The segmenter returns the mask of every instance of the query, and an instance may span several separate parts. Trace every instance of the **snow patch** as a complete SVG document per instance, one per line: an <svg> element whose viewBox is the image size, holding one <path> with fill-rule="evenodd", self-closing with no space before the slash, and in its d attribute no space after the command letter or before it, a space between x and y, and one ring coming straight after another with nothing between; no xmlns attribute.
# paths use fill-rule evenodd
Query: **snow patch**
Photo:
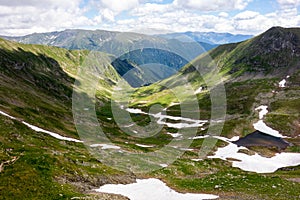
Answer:
<svg viewBox="0 0 300 200"><path fill-rule="evenodd" d="M160 164L160 166L164 168L168 167L168 165L166 164Z"/></svg>
<svg viewBox="0 0 300 200"><path fill-rule="evenodd" d="M239 136L235 136L230 139L226 138L227 137L217 136L205 135L203 136L198 136L187 138L190 139L195 140L200 139L204 139L210 137L223 141L228 143L239 140Z"/></svg>
<svg viewBox="0 0 300 200"><path fill-rule="evenodd" d="M243 162L235 162L233 163L233 167L237 167L242 169L246 171L250 171L260 173L270 173L274 172L280 168L292 166L296 166L300 165L300 154L298 153L279 153L281 154L277 154L273 157L269 158L263 157L257 154L250 156L244 154L239 157L242 161Z"/></svg>
<svg viewBox="0 0 300 200"><path fill-rule="evenodd" d="M148 114L144 112L141 110L141 109L127 108L126 111L133 114Z"/></svg>
<svg viewBox="0 0 300 200"><path fill-rule="evenodd" d="M22 121L22 123L33 130L38 132L42 132L48 134L53 137L60 140L75 142L81 143L84 142L76 139L75 139L67 137L62 136L56 133L45 130L38 127L30 124L26 122Z"/></svg>
<svg viewBox="0 0 300 200"><path fill-rule="evenodd" d="M199 124L193 123L195 124L181 123L175 123L177 124L162 122L164 121L159 120L157 123L159 124L166 125L170 128L180 129L185 128L194 128L199 127L205 125L203 124Z"/></svg>
<svg viewBox="0 0 300 200"><path fill-rule="evenodd" d="M137 114L144 114L152 116L158 119L157 123L162 125L166 125L171 128L181 129L184 128L192 128L201 127L205 125L208 121L206 120L198 120L187 118L181 117L177 117L165 115L160 112L156 114L149 114L139 109L129 108L127 108L126 111L130 113ZM165 119L169 119L177 121L181 121L190 122L188 123L169 123L162 121Z"/></svg>
<svg viewBox="0 0 300 200"><path fill-rule="evenodd" d="M185 151L194 151L196 149L188 148L179 148L180 150ZM178 148L178 147L177 146L177 148Z"/></svg>
<svg viewBox="0 0 300 200"><path fill-rule="evenodd" d="M211 137L209 135L205 135L203 136L197 136L189 138L190 139L194 140L208 138L206 137Z"/></svg>
<svg viewBox="0 0 300 200"><path fill-rule="evenodd" d="M153 148L155 146L151 145L145 145L141 144L137 144L135 145L140 147L147 148Z"/></svg>
<svg viewBox="0 0 300 200"><path fill-rule="evenodd" d="M30 124L26 122L22 121L22 123L31 129L38 132L42 132L48 134L53 137L60 140L75 142L82 143L83 141L67 137L62 136L56 133L45 130L38 127ZM11 116L6 113L2 111L0 111L0 114L10 118L11 119L17 120L16 119L16 118L12 116Z"/></svg>
<svg viewBox="0 0 300 200"><path fill-rule="evenodd" d="M280 131L275 130L270 127L267 126L263 121L264 116L268 113L268 106L263 105L258 107L254 110L260 110L259 113L259 121L253 124L254 128L259 131L273 136L276 137L285 137L278 132Z"/></svg>
<svg viewBox="0 0 300 200"><path fill-rule="evenodd" d="M225 160L230 157L233 158L235 158L239 156L239 154L237 152L241 149L247 149L244 147L239 147L236 145L232 143L228 143L230 144L224 147L218 148L218 150L216 151L214 156L208 156L208 158L219 158L223 160Z"/></svg>
<svg viewBox="0 0 300 200"><path fill-rule="evenodd" d="M284 78L283 80L279 82L279 87L283 88L286 87L286 80Z"/></svg>
<svg viewBox="0 0 300 200"><path fill-rule="evenodd" d="M203 89L203 87L199 87L194 93L195 95L201 93Z"/></svg>
<svg viewBox="0 0 300 200"><path fill-rule="evenodd" d="M241 138L239 136L235 136L230 139L231 142L237 141Z"/></svg>
<svg viewBox="0 0 300 200"><path fill-rule="evenodd" d="M257 111L259 111L259 119L263 119L263 118L268 112L268 106L263 105L261 106L260 106L254 109Z"/></svg>
<svg viewBox="0 0 300 200"><path fill-rule="evenodd" d="M203 159L191 159L191 160L196 162L203 161Z"/></svg>
<svg viewBox="0 0 300 200"><path fill-rule="evenodd" d="M259 131L273 136L275 137L279 137L283 138L284 137L283 135L279 133L279 131L273 129L267 126L263 121L264 120L259 120L258 122L253 124L254 128Z"/></svg>
<svg viewBox="0 0 300 200"><path fill-rule="evenodd" d="M181 129L184 128L192 128L201 127L205 125L208 121L206 120L198 120L187 118L181 117L177 117L165 115L161 114L163 113L158 113L151 116L154 116L152 117L158 118L157 124L158 123L159 124L166 125L171 128ZM177 121L182 121L189 122L191 123L169 123L162 121L165 119L169 119Z"/></svg>
<svg viewBox="0 0 300 200"><path fill-rule="evenodd" d="M57 35L53 35L49 37L48 35L48 38L50 40L54 40L59 36Z"/></svg>
<svg viewBox="0 0 300 200"><path fill-rule="evenodd" d="M215 195L205 194L180 193L179 193L170 188L163 182L157 179L150 178L152 179L146 179L142 180L138 179L136 183L126 185L118 184L117 185L111 184L105 185L95 190L98 192L110 193L115 194L119 194L127 197L132 200L156 200L160 199L169 200L191 200L212 199L216 199L219 197Z"/></svg>
<svg viewBox="0 0 300 200"><path fill-rule="evenodd" d="M182 136L182 134L176 133L167 133L167 134L172 136L173 138L177 138Z"/></svg>
<svg viewBox="0 0 300 200"><path fill-rule="evenodd" d="M260 173L272 173L279 169L279 168L292 166L296 166L300 164L300 153L278 153L274 156L270 158L264 157L257 154L253 155L248 155L237 151L244 149L248 149L244 147L239 147L235 144L229 142L229 145L220 148L216 151L214 156L208 156L208 158L218 158L224 160L230 159L235 159L238 161L231 161L233 167L237 167L245 171Z"/></svg>
<svg viewBox="0 0 300 200"><path fill-rule="evenodd" d="M134 126L134 124L128 124L130 125L125 125L124 128L128 128Z"/></svg>
<svg viewBox="0 0 300 200"><path fill-rule="evenodd" d="M11 119L17 119L15 117L11 116L4 112L0 111L0 114L10 118Z"/></svg>

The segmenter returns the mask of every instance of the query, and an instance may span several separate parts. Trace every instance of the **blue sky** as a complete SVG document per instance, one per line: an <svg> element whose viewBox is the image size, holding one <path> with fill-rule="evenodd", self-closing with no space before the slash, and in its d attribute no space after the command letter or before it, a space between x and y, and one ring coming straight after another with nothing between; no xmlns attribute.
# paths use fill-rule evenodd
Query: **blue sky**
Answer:
<svg viewBox="0 0 300 200"><path fill-rule="evenodd" d="M0 0L1 20L0 31L0 35L22 35L37 32L46 32L77 28L90 29L101 29L117 31L130 31L151 34L172 32L199 31L205 32L209 31L248 34L258 34L273 26L294 27L300 26L300 17L298 13L300 0L71 0L67 1L55 0L40 0L42 1L30 0L23 1L15 0Z"/></svg>

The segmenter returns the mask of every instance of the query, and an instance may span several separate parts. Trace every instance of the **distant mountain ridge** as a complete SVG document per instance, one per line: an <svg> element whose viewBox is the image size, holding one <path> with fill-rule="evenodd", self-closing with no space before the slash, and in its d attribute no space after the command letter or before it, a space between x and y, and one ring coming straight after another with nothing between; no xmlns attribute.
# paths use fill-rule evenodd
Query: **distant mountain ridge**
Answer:
<svg viewBox="0 0 300 200"><path fill-rule="evenodd" d="M2 36L3 38L14 41L27 44L37 44L60 47L72 50L94 50L104 52L113 55L111 63L122 77L128 72L133 72L127 80L133 87L137 87L150 84L167 78L173 74L199 55L218 46L220 44L231 42L235 42L248 39L253 36L241 35L234 35L227 33L215 33L211 32L207 33L195 32L178 33L153 36L129 32L120 32L99 30L66 29L68 30L45 33L35 33L24 36L14 37ZM165 68L148 65L150 63L163 64ZM147 68L138 68L146 64ZM138 53L140 49L142 53ZM142 49L148 49L145 51Z"/></svg>
<svg viewBox="0 0 300 200"><path fill-rule="evenodd" d="M37 44L60 47L72 50L83 50L83 49L100 51L118 56L120 56L132 50L147 48L158 48L162 49L167 48L171 49L175 46L180 46L180 48L184 48L184 46L188 46L190 49L189 43L196 43L196 41L179 41L174 38L169 38L171 39L155 36L153 36L130 32L120 32L100 30L67 29L63 31L50 32L46 33L35 33L23 36L0 36L5 39L21 43L28 44ZM205 52L215 47L218 45L202 42L198 42L199 46L201 46ZM195 52L198 53L204 53L202 52Z"/></svg>
<svg viewBox="0 0 300 200"><path fill-rule="evenodd" d="M236 34L226 33L206 32L192 32L188 31L190 32L171 33L167 34L164 34L156 35L163 38L172 39L177 39L182 41L186 41L189 38L195 40L195 41L204 43L218 45L222 44L235 43L239 42L244 41L253 37L253 35L248 35Z"/></svg>
<svg viewBox="0 0 300 200"><path fill-rule="evenodd" d="M40 33L36 33L24 36L16 37L1 36L4 38L9 40L27 44L37 44L60 47L72 50L92 50L104 52L113 55L118 61L114 62L114 58L112 63L121 76L132 69L138 68L135 73L133 73L140 79L135 81L140 84L131 84L132 86L137 87L145 84L149 84L166 78L173 74L193 59L204 52L216 47L215 45L204 43L198 43L194 41L181 41L129 32L118 32L99 30L91 30L70 29L58 32ZM171 70L163 70L160 68L151 69L144 71L137 66L148 64L153 62L167 66ZM142 53L136 53L139 49ZM147 49L147 51L143 51L143 49ZM171 53L166 53L167 50ZM181 56L176 56L176 54ZM126 67L122 69L125 65Z"/></svg>

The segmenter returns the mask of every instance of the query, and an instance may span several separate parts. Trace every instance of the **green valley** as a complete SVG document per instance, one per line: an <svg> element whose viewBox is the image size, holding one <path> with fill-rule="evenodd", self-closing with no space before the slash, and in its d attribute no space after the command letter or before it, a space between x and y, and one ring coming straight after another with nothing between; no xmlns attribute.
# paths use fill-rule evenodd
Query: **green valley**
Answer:
<svg viewBox="0 0 300 200"><path fill-rule="evenodd" d="M300 28L273 27L264 33L242 42L221 45L202 54L181 68L176 74L152 84L134 88L121 76L137 65L138 61L130 62L142 54L128 55L128 59L114 60L119 55L112 55L113 51L99 52L73 46L72 50L57 47L34 44L26 44L0 39L0 122L0 199L128 199L120 195L102 193L94 191L105 184L127 184L134 183L139 179L155 178L163 181L171 188L180 193L203 193L217 195L219 199L268 199L273 200L298 199L300 194L300 169L299 165L300 141L300 81ZM252 146L248 148L235 145L234 141L252 133L258 129L272 135L281 134L283 139L290 144L286 149L278 149L273 146ZM162 64L177 63L181 60L172 54L152 51L148 55L160 56L155 62L160 62L164 59L171 59ZM51 136L47 131L55 133L63 137L77 139L81 142L73 142ZM105 135L104 141L99 135L88 135L99 126ZM123 170L113 165L121 161L127 169ZM43 129L37 132L24 122ZM74 98L80 98L82 105L75 104ZM110 42L111 47L120 47L119 43ZM112 61L118 62L117 66L113 65Z"/></svg>

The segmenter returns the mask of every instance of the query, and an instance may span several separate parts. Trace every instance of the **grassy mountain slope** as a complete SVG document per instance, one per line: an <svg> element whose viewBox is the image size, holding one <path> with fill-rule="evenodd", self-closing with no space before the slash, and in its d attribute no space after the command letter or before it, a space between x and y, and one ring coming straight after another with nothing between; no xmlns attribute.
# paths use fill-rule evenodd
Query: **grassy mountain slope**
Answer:
<svg viewBox="0 0 300 200"><path fill-rule="evenodd" d="M25 45L7 41L0 39L0 45L1 91L1 107L4 111L10 108L10 113L18 116L21 112L23 117L29 122L36 119L47 127L71 127L70 121L72 121L71 102L74 81L77 76L77 72L78 66L82 64L89 54L89 51L71 51L59 48L34 45ZM109 89L113 86L113 82L120 78L110 63L106 63L108 68L98 69L104 71L104 81L99 84L98 88L106 88L99 91L99 96L104 100L110 97ZM74 127L70 132L74 134ZM61 122L69 124L64 126Z"/></svg>
<svg viewBox="0 0 300 200"><path fill-rule="evenodd" d="M1 168L0 177L1 181L0 186L1 199L70 199L74 197L84 197L86 192L90 192L90 189L105 183L110 183L129 182L133 180L130 176L109 168L102 164L91 156L82 144L70 142L63 142L51 137L34 131L17 121L9 119L0 115L0 123L1 129L0 134L1 154L0 152ZM118 197L104 195L97 198L101 199L123 199Z"/></svg>
<svg viewBox="0 0 300 200"><path fill-rule="evenodd" d="M212 51L211 54L212 58L218 60L218 64L221 70L228 70L232 74L236 72L261 73L264 75L270 74L273 75L283 75L295 72L295 70L299 70L298 63L299 65L299 52L300 48L299 43L299 29L286 29L279 27L273 27L266 32L254 38L242 43L236 44L236 47L226 54L222 50L222 48ZM223 48L226 48L228 51L228 47L224 46ZM229 49L233 47L229 47Z"/></svg>
<svg viewBox="0 0 300 200"><path fill-rule="evenodd" d="M201 56L186 66L177 74L167 79L149 86L139 88L133 95L132 106L148 111L150 106L157 104L168 106L167 113L173 116L178 116L182 113L180 105L174 105L178 100L175 94L182 93L187 106L191 97L195 95L199 98L200 119L210 119L211 111L211 97L209 87L213 88L214 84L218 85L222 80L225 87L227 112L225 123L221 135L228 138L235 136L245 136L255 131L253 124L258 121L258 112L254 109L261 105L267 105L269 112L265 119L267 125L277 130L282 134L289 137L287 141L293 144L284 151L289 152L299 152L299 140L300 87L299 83L300 73L298 62L300 58L298 54L293 53L298 51L298 35L299 29L287 29L276 27L256 37L244 42L233 44L222 45ZM299 185L297 181L300 174L299 167L293 167L280 169L276 173L264 174L247 173L230 167L228 162L217 160L207 160L197 163L190 161L190 157L197 156L195 152L186 152L180 159L167 168L146 175L145 177L158 177L180 191L192 192L216 192L223 199L230 199L239 197L243 199L295 199L299 193ZM250 154L256 153L269 156L278 153L278 149L253 147ZM187 90L187 84L183 84L188 82L195 91L202 87L202 91L197 94L191 93L184 94ZM202 146L203 139L193 141L190 148L198 149ZM285 88L279 87L279 82L285 78L287 82ZM198 135L204 135L208 133L207 129L198 129ZM138 115L136 118L147 125L147 120ZM177 133L173 128L165 128L166 132ZM215 148L226 145L218 140ZM157 144L158 142L149 140L150 144ZM208 70L214 66L219 70ZM201 72L201 77L196 69ZM214 76L217 72L220 76ZM193 107L188 110L193 111ZM290 187L295 187L291 191Z"/></svg>
<svg viewBox="0 0 300 200"><path fill-rule="evenodd" d="M227 110L227 120L222 134L233 136L234 135L244 135L254 130L252 126L253 120L257 119L257 112L254 112L254 108L264 104L268 105L271 113L267 117L268 123L286 134L290 136L296 136L299 132L299 111L300 69L299 64L300 58L299 49L300 41L299 28L290 29L286 29L279 27L275 27L260 35L244 42L239 43L222 45L208 52L184 67L179 73L157 84L146 87L140 88L136 95L137 98L133 105L148 106L155 103L170 104L177 101L172 91L180 91L187 86L178 84L185 79L192 86L195 92L199 87L203 87L203 91L197 95L199 99L199 106L201 110L201 114L204 118L209 116L211 105L209 92L207 88L210 83L218 84L221 80L211 80L215 73L219 73L224 85L226 90ZM278 83L285 78L287 81L287 88L280 88ZM172 106L175 113L179 110L179 106ZM166 85L170 88L168 90L160 85ZM217 70L212 71L214 66ZM277 120L280 125L276 124Z"/></svg>
<svg viewBox="0 0 300 200"><path fill-rule="evenodd" d="M83 196L89 189L104 183L131 181L130 177L122 178L125 174L104 166L90 155L84 145L80 143L62 141L43 133L33 131L20 122L24 120L31 124L67 137L79 138L73 121L72 106L72 100L73 86L77 73L78 66L82 65L89 54L89 51L72 51L55 47L50 47L38 45L25 45L0 39L0 110L8 113L18 119L14 120L1 115L0 120L1 133L0 138L0 152L1 168L0 177L1 181L0 190L1 198L6 199L68 199L78 196ZM110 91L115 81L119 79L119 75L109 63L103 63L104 69L99 65L99 70L103 70L103 80L99 82L97 95L99 103L107 101L110 97ZM121 199L123 198L103 195L102 199Z"/></svg>
<svg viewBox="0 0 300 200"><path fill-rule="evenodd" d="M130 173L121 172L104 165L92 156L81 143L76 143L61 141L44 134L35 132L25 126L17 120L12 120L1 115L0 120L1 132L0 136L1 155L1 163L4 167L0 174L1 183L0 192L5 199L66 199L74 197L84 196L93 189L107 183L129 183L134 181L136 177ZM35 125L71 137L77 138L72 116L71 92L74 79L79 78L76 74L77 66L83 63L89 53L85 51L70 51L54 47L49 47L37 45L25 45L1 40L1 78L1 110ZM269 125L292 137L297 135L299 121L299 73L296 66L289 66L295 74L273 71L266 71L266 75L262 72L246 72L248 66L240 65L241 72L228 70L229 66L221 65L223 56L229 59L235 55L231 52L244 43L222 46L210 52L214 57L223 77L227 94L227 116L222 135L229 137L239 135L245 135L253 131L252 123L258 119L258 113L253 110L258 105L265 104L269 105L270 112L266 119ZM207 159L197 162L191 160L199 155L194 151L187 151L171 165L154 172L138 175L139 178L155 177L163 180L171 187L180 192L210 193L219 195L221 199L229 199L240 197L247 199L296 199L299 195L300 185L297 181L299 177L299 167L285 168L270 174L259 174L243 171L237 168L232 168L229 162L216 159ZM109 69L99 85L95 107L98 118L103 130L108 134L110 140L127 151L144 153L158 149L174 140L168 133L177 132L172 128L164 127L160 133L152 137L146 138L139 138L127 135L116 125L109 100L111 89L119 78L108 62L105 69ZM202 86L204 90L198 94L201 119L209 119L211 102L210 95L204 80L208 80L213 72L208 72L205 68L213 65L203 55L193 63L195 67L200 66L203 71L204 76L200 77L193 67L187 65L180 73L162 82L177 92L186 90L185 86L179 81L186 78L195 91ZM148 110L150 105L157 103L169 105L176 100L169 90L162 86L154 85L137 89L132 101L134 106L142 106L142 109ZM147 125L150 118L144 115L132 114L133 119L140 125ZM180 115L180 107L175 105L167 109L168 115ZM278 88L278 82L290 74L286 88ZM203 139L193 141L190 148L200 150ZM106 196L102 194L98 199L125 199L119 196ZM144 148L135 144L155 145L155 148ZM299 148L295 145L286 151L299 152ZM223 141L218 141L214 151L217 147L226 145ZM205 134L206 130L198 129L198 135ZM295 137L291 139L294 144L299 140ZM184 99L189 100L188 94ZM213 80L213 84L220 80ZM32 184L29 180L35 180Z"/></svg>
<svg viewBox="0 0 300 200"><path fill-rule="evenodd" d="M258 112L254 109L261 105L267 105L269 113L264 117L267 125L277 130L284 135L290 137L285 140L293 144L284 151L289 152L299 152L300 114L300 69L299 65L300 57L299 50L300 28L287 29L279 27L275 27L260 35L244 42L222 45L201 56L186 66L177 74L156 84L140 88L135 94L136 99L131 105L142 109L156 104L169 105L167 112L173 115L181 115L180 105L174 105L178 100L175 93L186 90L188 84L180 84L186 79L195 91L202 87L202 91L197 94L199 101L200 119L210 119L212 101L209 86L213 84L224 84L226 92L226 99L227 115L221 135L230 138L234 136L245 136L255 131L253 124L258 121ZM234 191L234 197L236 197L240 187L249 192L237 195L243 199L278 199L297 198L293 194L299 194L299 189L282 191L274 190L274 195L268 188L279 188L275 186L265 186L274 181L284 181L283 185L290 184L299 186L299 183L285 182L287 180L297 180L288 178L287 174L298 178L300 174L299 167L284 168L271 175L274 179L268 181L269 175L248 177L238 185L232 186L238 182L228 177L220 180L227 175L234 173L231 169L226 173L226 164L208 164L210 168L209 175L197 174L199 169L194 164L179 164L182 171L174 169L168 169L155 173L158 177L162 177L170 183L175 184L177 188L192 188L198 191L209 185L204 179L210 179L212 183L210 191L215 191L222 184L220 191ZM261 155L273 155L279 151L271 148L254 147L250 149ZM194 141L191 147L200 147L203 140ZM283 79L287 80L286 87L279 87L279 83ZM204 135L208 133L207 129L203 130L198 130L198 135ZM187 101L196 94L188 93L185 97ZM222 166L222 170L214 172L214 166ZM222 199L231 199L226 192ZM218 70L211 70L215 65ZM217 187L214 180L219 180ZM189 179L185 175L190 172ZM246 177L254 175L246 173ZM222 146L222 143L217 143L217 146ZM180 173L185 174L180 179ZM215 76L216 72L220 76ZM253 196L254 192L258 196ZM252 194L251 189L254 189Z"/></svg>

